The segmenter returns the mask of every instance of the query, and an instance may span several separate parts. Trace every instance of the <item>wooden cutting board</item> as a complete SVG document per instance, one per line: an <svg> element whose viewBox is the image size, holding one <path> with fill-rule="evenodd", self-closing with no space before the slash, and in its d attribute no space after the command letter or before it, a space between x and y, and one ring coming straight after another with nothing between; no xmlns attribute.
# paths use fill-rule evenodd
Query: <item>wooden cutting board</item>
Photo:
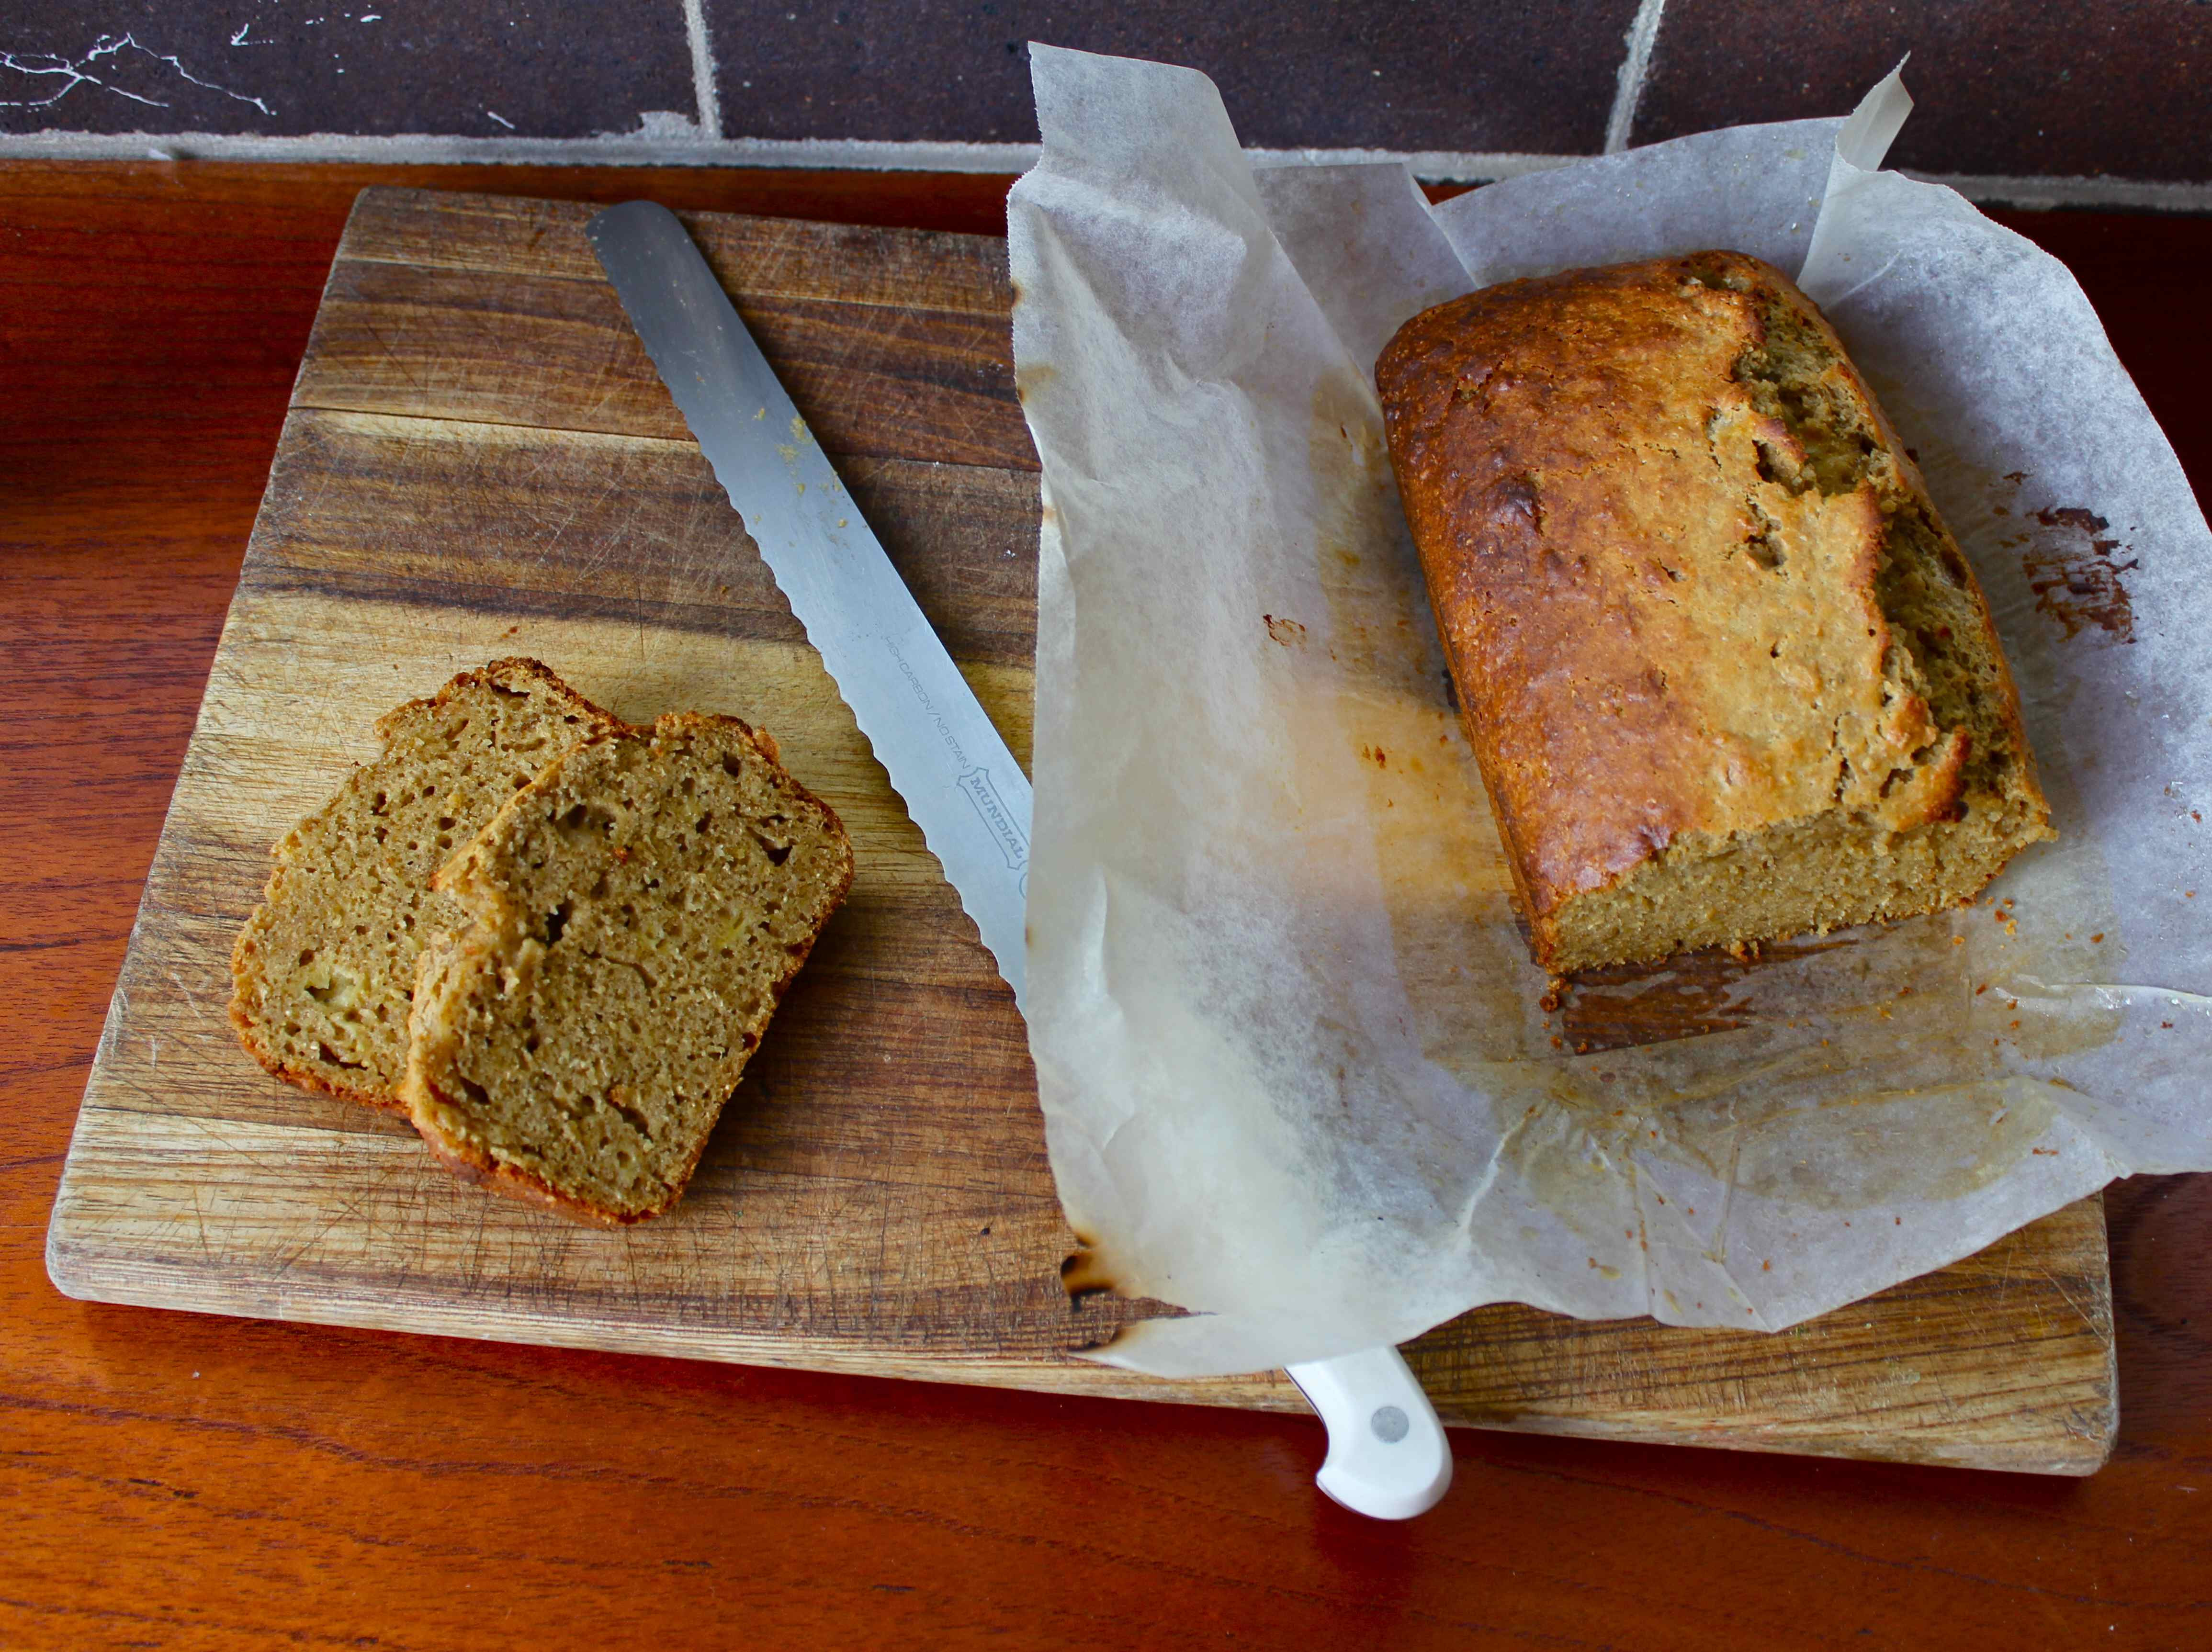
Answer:
<svg viewBox="0 0 2212 1652"><path fill-rule="evenodd" d="M70 1295L146 1305L1040 1389L1297 1410L1304 1403L1280 1375L1181 1382L1141 1378L1077 1357L1160 1305L1062 1291L1061 1266L1076 1248L1054 1198L1023 1028L1006 992L653 374L581 234L588 208L518 199L376 189L360 197L335 262L94 1064L49 1232L51 1275ZM228 944L264 879L268 847L373 750L371 719L463 668L507 653L538 655L625 717L689 707L730 711L772 729L799 777L833 803L854 833L860 871L851 897L788 998L678 1212L635 1230L591 1230L455 1184L398 1121L275 1083L240 1053L226 1024ZM1960 1263L1780 1336L1569 1321L1510 1304L1474 1311L1412 1344L1408 1354L1448 1421L1615 1437L2085 1474L2105 1460L2117 1424L2111 1303L2101 1202L2087 1200ZM696 215L687 222L1017 756L1030 750L1037 482L1012 374L1003 243L984 239ZM1626 1042L1697 1030L1692 993L1650 1024L1570 1026L1577 1039Z"/></svg>

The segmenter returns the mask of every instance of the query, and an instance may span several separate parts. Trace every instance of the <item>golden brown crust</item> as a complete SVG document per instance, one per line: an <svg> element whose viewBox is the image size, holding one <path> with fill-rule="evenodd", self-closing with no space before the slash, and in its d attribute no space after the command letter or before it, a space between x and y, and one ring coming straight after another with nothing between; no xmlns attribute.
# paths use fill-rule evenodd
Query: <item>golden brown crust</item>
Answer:
<svg viewBox="0 0 2212 1652"><path fill-rule="evenodd" d="M532 690L544 692L573 713L595 724L629 726L580 694L544 662L530 656L506 656L456 675L429 696L404 702L378 717L372 726L380 742L388 743L409 719L416 714L440 711L465 693L479 687L490 687L507 694L523 691L510 686L518 678L528 681Z"/></svg>
<svg viewBox="0 0 2212 1652"><path fill-rule="evenodd" d="M1926 518L1996 656L2001 724L2024 757L2026 739L1984 600L1927 496L1924 483L1824 318L1778 270L1739 253L1708 252L1507 283L1429 310L1403 326L1376 366L1394 465L1462 704L1540 963L1557 961L1556 918L1565 902L1619 883L1686 835L1713 842L1844 811L1898 835L1957 812L1973 742L1963 727L1942 727L1881 600L1886 538L1900 508ZM1862 452L1834 452L1789 386L1761 381L1757 365L1789 339L1830 355L1818 392L1848 406Z"/></svg>

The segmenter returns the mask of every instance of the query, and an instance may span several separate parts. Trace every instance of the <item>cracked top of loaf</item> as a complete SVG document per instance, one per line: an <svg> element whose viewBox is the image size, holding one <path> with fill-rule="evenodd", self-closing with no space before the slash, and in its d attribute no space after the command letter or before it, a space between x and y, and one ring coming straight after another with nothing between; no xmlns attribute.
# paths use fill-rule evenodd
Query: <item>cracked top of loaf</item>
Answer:
<svg viewBox="0 0 2212 1652"><path fill-rule="evenodd" d="M1705 846L1831 814L1845 814L1883 840L1962 813L1970 792L2015 797L2034 787L2014 692L1973 575L1930 505L1923 480L1825 319L1779 270L1741 253L1713 252L1509 282L1431 309L1401 328L1376 366L1395 466L1474 747L1533 926L1579 895L1612 886L1689 835Z"/></svg>

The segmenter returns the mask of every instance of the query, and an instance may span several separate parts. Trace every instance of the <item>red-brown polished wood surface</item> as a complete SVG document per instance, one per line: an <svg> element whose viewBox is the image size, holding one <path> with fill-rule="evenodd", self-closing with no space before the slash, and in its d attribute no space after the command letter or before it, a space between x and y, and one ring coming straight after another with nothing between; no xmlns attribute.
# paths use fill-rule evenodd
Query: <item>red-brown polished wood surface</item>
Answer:
<svg viewBox="0 0 2212 1652"><path fill-rule="evenodd" d="M1320 1503L1309 1486L1319 1434L1304 1421L210 1320L67 1303L45 1282L39 1251L61 1153L331 252L356 188L373 180L605 198L650 192L678 205L963 229L993 228L1004 181L760 174L201 168L21 167L0 173L0 536L5 536L7 902L0 908L0 984L12 1033L0 1101L0 1481L10 1534L0 1550L0 1645L559 1644L1222 1644L1291 1635L1324 1643L2197 1645L2212 1637L2212 1467L2205 1324L2212 1198L2203 1178L2128 1184L2111 1198L2124 1420L2116 1461L2085 1484L1459 1433L1460 1484L1443 1510L1407 1529L1369 1526ZM2212 452L2194 389L2210 367L2192 260L2212 252L2212 223L2078 217L2015 221L2075 264L2202 487Z"/></svg>

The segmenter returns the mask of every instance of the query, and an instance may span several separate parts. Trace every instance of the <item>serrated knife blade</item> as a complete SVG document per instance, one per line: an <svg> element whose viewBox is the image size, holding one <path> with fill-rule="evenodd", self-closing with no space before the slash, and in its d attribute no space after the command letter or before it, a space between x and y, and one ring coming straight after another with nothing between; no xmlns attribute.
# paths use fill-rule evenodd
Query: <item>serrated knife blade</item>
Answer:
<svg viewBox="0 0 2212 1652"><path fill-rule="evenodd" d="M653 363L876 754L1024 1009L1026 894L1032 789L873 535L682 223L664 207L635 201L602 211L586 227L596 252ZM1317 1484L1346 1506L1379 1518L1406 1519L1434 1505L1451 1482L1450 1446L1419 1382L1395 1349L1382 1348L1292 1367L1289 1373L1324 1418L1331 1443Z"/></svg>
<svg viewBox="0 0 2212 1652"><path fill-rule="evenodd" d="M682 223L658 203L634 201L604 210L589 222L586 234L648 355L862 731L1020 1003L1024 995L1031 789Z"/></svg>

